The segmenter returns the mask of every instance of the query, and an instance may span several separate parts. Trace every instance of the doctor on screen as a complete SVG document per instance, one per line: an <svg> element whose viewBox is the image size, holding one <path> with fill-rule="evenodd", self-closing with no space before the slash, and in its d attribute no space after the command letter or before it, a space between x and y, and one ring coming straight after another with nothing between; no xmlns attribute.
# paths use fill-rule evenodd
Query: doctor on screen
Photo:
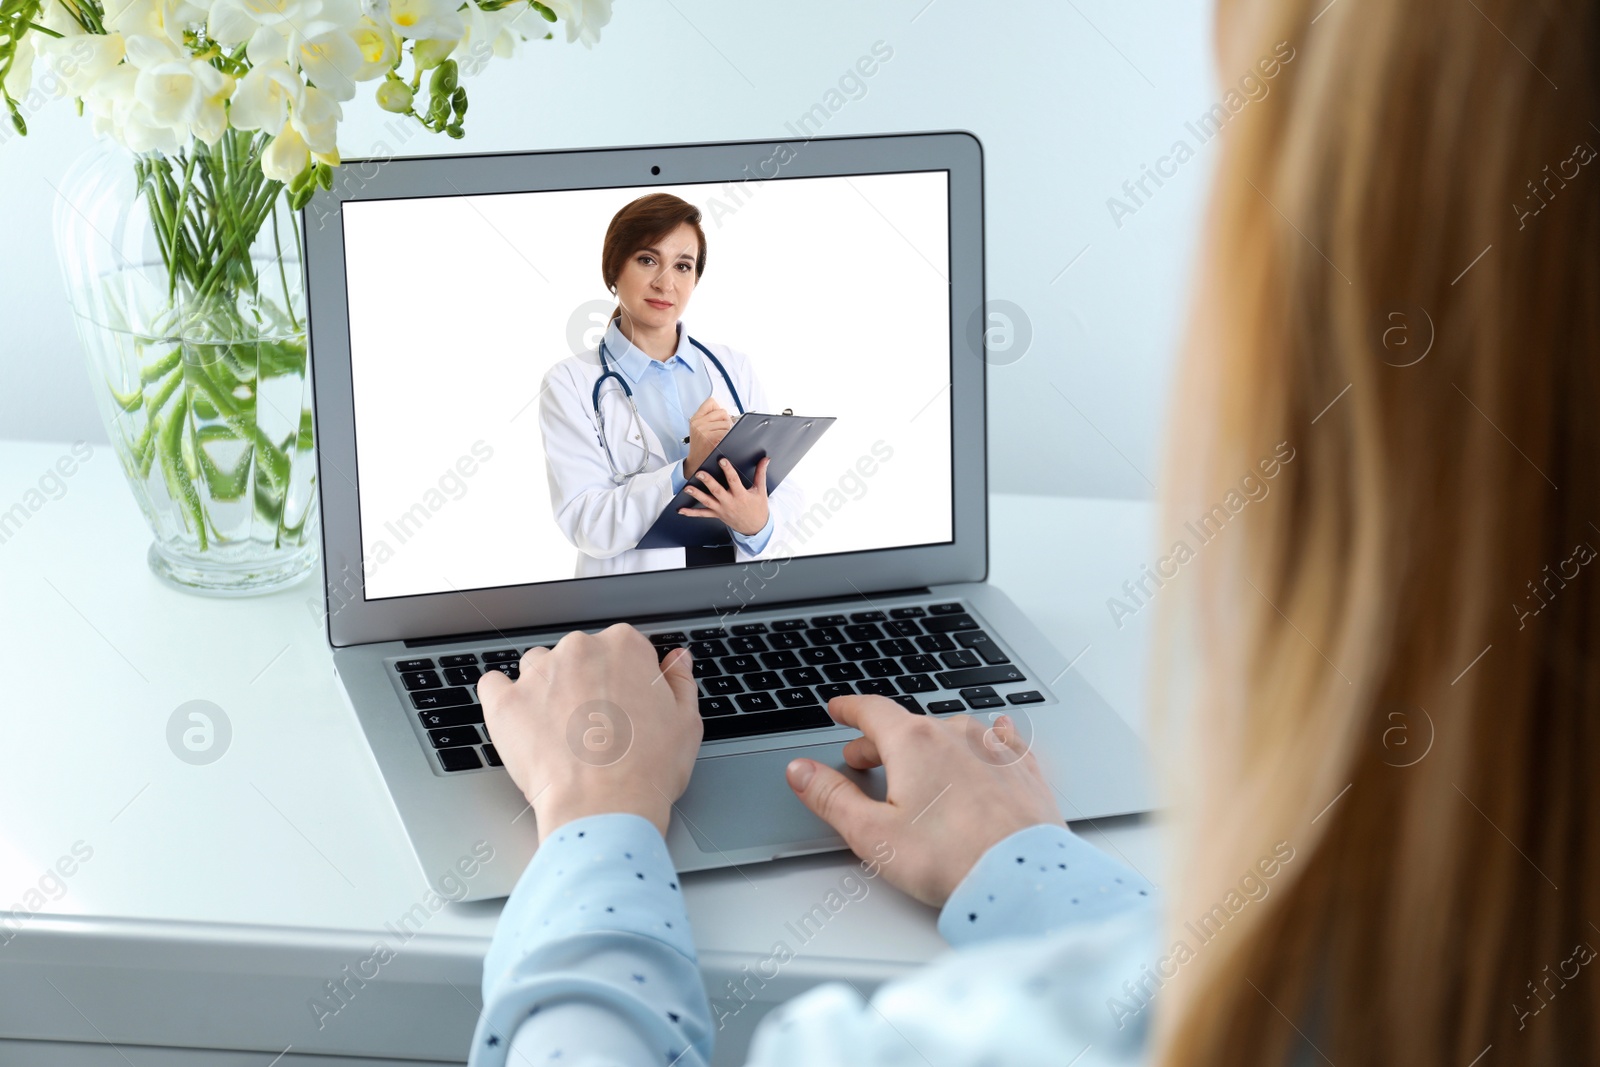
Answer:
<svg viewBox="0 0 1600 1067"><path fill-rule="evenodd" d="M698 505L685 514L718 519L728 527L732 544L638 550L637 543L744 411L768 411L766 396L745 355L731 348L691 337L680 320L705 268L706 247L699 208L673 195L656 192L631 201L614 216L605 234L601 273L618 304L597 350L565 358L545 375L539 409L554 516L563 533L579 551L576 573L579 577L745 561L781 554L775 535L804 505L792 477L768 495L763 459L748 487L732 471L728 489L710 480L688 485Z"/></svg>

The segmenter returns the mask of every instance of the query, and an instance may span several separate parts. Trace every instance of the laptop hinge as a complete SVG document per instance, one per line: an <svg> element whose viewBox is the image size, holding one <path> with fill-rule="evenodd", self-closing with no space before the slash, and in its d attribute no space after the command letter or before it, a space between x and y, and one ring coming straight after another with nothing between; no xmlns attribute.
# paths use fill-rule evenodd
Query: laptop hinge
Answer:
<svg viewBox="0 0 1600 1067"><path fill-rule="evenodd" d="M408 648L468 642L487 641L566 630L603 628L618 622L628 622L641 627L656 623L700 615L717 615L719 608L709 607L698 611L680 611L643 616L604 618L503 630L486 630L450 635L442 635L405 639L404 646ZM744 606L727 614L732 617L745 611L776 612L789 611L820 604L851 604L872 603L875 599L908 596L930 596L931 588L924 586L893 590L879 590L870 595L837 595Z"/></svg>

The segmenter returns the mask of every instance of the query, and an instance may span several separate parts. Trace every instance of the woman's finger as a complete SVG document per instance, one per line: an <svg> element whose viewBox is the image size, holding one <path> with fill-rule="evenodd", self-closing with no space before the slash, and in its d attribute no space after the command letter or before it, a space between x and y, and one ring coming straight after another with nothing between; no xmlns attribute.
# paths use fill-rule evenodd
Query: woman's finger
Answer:
<svg viewBox="0 0 1600 1067"><path fill-rule="evenodd" d="M767 493L767 468L770 461L770 457L763 457L759 462L754 475L753 484L757 491L764 495Z"/></svg>
<svg viewBox="0 0 1600 1067"><path fill-rule="evenodd" d="M679 508L678 514L690 517L700 517L716 519L720 519L720 514L716 511L705 508Z"/></svg>
<svg viewBox="0 0 1600 1067"><path fill-rule="evenodd" d="M869 770L882 765L883 761L877 746L871 738L864 735L848 742L843 746L842 755L849 766L857 770Z"/></svg>

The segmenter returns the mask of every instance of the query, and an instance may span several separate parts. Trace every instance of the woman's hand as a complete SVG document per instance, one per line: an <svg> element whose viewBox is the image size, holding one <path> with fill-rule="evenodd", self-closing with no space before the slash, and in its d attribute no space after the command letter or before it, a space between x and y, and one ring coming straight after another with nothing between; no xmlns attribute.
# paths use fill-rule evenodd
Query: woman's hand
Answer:
<svg viewBox="0 0 1600 1067"><path fill-rule="evenodd" d="M689 651L676 649L658 665L654 646L634 627L618 623L597 634L570 632L552 650L536 646L521 656L519 681L513 682L498 671L487 671L477 683L486 726L506 768L533 808L541 841L560 825L589 814L626 811L648 817L665 836L673 804L687 787L703 733Z"/></svg>
<svg viewBox="0 0 1600 1067"><path fill-rule="evenodd" d="M709 396L690 418L689 450L684 465L683 472L686 479L692 478L699 467L712 452L731 428L732 420L725 409Z"/></svg>
<svg viewBox="0 0 1600 1067"><path fill-rule="evenodd" d="M697 508L680 508L678 513L688 516L720 519L731 529L745 536L754 536L765 527L768 517L768 496L766 484L767 457L763 457L755 470L752 487L744 486L731 462L725 459L719 464L729 484L726 489L710 474L701 471L698 475L704 486L686 485L685 490L703 506Z"/></svg>
<svg viewBox="0 0 1600 1067"><path fill-rule="evenodd" d="M829 701L830 717L863 733L845 745L843 753L847 765L860 771L883 765L888 779L887 802L874 801L836 770L809 759L795 759L788 764L787 779L807 807L835 829L859 858L878 863L878 847L885 841L892 849L893 861L880 863L886 880L918 900L939 908L989 847L1018 830L1039 824L1064 822L1046 780L1009 719L1002 716L993 726L963 713L943 718L916 714L882 696L844 696Z"/></svg>

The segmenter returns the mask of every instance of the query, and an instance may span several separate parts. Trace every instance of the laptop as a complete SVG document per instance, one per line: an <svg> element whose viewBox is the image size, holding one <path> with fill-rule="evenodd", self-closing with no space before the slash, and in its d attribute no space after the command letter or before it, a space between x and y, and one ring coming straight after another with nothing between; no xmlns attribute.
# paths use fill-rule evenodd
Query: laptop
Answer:
<svg viewBox="0 0 1600 1067"><path fill-rule="evenodd" d="M527 649L625 620L646 633L660 655L682 644L693 651L705 735L689 789L674 805L666 842L678 870L688 872L842 849L845 842L793 797L782 772L797 753L840 768L872 796L884 797L884 772L845 768L840 749L857 731L833 723L824 708L833 695L876 693L924 716L1012 716L1059 792L1068 821L1150 810L1146 751L1127 726L1004 593L988 583L983 155L979 139L963 131L873 136L351 160L301 209L322 520L323 612L335 670L425 874L458 901L508 895L537 845L534 817L487 735L475 682L488 669L512 674ZM622 492L650 456L618 379L649 367L619 341L592 391L615 302L602 268L610 222L638 198L663 192L699 208L705 263L681 312L680 354L718 390L742 381L738 406L758 415L836 420L770 496L767 535L734 551L618 550L594 524L631 521ZM602 422L624 468L612 478L594 474Z"/></svg>

